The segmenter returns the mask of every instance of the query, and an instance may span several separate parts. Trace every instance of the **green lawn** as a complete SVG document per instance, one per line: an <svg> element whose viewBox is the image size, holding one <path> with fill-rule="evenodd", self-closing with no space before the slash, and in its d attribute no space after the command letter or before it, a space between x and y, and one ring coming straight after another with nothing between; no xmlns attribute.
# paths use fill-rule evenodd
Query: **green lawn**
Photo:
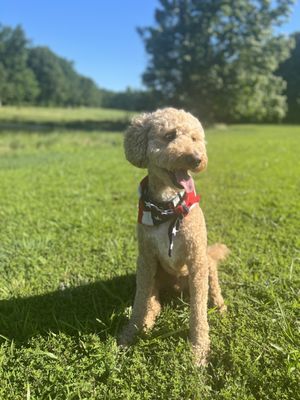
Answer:
<svg viewBox="0 0 300 400"><path fill-rule="evenodd" d="M299 248L300 169L299 156L300 126L242 125L207 131L209 162L208 171L195 178L208 226L209 242L222 241L231 248L232 254L220 269L220 278L229 312L223 319L212 307L208 312L212 338L210 363L206 368L198 370L192 365L188 341L188 305L183 298L167 301L152 333L142 337L130 349L121 351L116 344L116 335L128 316L133 299L136 250L135 226L138 182L146 173L129 165L123 157L121 128L130 116L124 112L107 110L62 110L1 108L0 116L0 400L33 399L118 399L147 400L227 399L250 400L262 399L295 400L300 398L299 382L300 356L299 288L300 259Z"/></svg>

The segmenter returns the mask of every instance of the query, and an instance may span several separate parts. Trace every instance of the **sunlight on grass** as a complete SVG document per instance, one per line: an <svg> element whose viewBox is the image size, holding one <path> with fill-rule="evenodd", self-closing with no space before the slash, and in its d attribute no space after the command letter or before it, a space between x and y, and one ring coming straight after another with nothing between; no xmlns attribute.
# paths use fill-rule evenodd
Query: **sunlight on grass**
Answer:
<svg viewBox="0 0 300 400"><path fill-rule="evenodd" d="M81 399L281 399L296 399L299 391L300 346L299 315L300 256L299 251L299 140L300 130L299 126L239 125L209 130L207 134L209 161L208 171L195 178L207 222L210 242L223 241L231 248L231 256L219 270L225 299L230 311L223 319L211 308L209 312L212 342L210 364L205 370L198 370L192 366L188 341L188 304L182 299L175 299L166 305L152 332L138 339L133 347L121 351L116 345L116 335L126 319L133 299L136 249L135 230L138 181L146 173L129 165L124 159L121 132L114 133L56 128L47 133L0 130L0 349L0 399ZM124 113L99 110L12 109L0 109L0 120L11 119L61 122L63 118L93 120L123 118Z"/></svg>

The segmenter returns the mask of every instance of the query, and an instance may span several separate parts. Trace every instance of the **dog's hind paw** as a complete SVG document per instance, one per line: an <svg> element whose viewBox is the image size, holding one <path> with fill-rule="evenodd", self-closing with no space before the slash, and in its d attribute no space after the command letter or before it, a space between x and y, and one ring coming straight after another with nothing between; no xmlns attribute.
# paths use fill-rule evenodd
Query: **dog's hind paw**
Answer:
<svg viewBox="0 0 300 400"><path fill-rule="evenodd" d="M218 311L221 315L225 315L227 311L227 305L224 303L219 306L218 307Z"/></svg>

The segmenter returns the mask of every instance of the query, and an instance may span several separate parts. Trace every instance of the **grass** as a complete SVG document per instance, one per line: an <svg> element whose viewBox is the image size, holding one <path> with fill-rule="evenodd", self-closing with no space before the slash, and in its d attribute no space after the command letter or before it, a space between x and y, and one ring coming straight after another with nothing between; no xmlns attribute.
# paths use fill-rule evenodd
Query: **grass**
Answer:
<svg viewBox="0 0 300 400"><path fill-rule="evenodd" d="M14 106L1 108L0 117L0 122L9 121L22 122L33 121L37 123L50 122L58 123L76 121L80 120L83 121L99 121L108 120L112 121L126 118L133 114L130 112L122 110L93 108L58 108L38 107L40 108L32 107L18 107Z"/></svg>
<svg viewBox="0 0 300 400"><path fill-rule="evenodd" d="M99 130L98 121L111 121L114 129L120 121L125 122L124 113L99 110L4 109L0 111L0 399L135 399L204 399L279 399L299 399L300 340L299 309L300 265L299 242L299 175L299 142L300 128L296 126L247 125L207 131L209 169L196 180L209 231L209 242L224 241L233 253L220 269L220 277L229 312L223 319L212 309L208 310L212 342L210 362L207 368L199 370L192 365L188 340L188 306L184 299L174 299L166 304L152 332L139 338L134 346L123 352L116 346L116 335L129 314L133 298L136 249L135 233L137 185L145 172L134 168L123 159L122 132ZM28 122L39 122L33 131ZM19 125L6 125L16 119Z"/></svg>

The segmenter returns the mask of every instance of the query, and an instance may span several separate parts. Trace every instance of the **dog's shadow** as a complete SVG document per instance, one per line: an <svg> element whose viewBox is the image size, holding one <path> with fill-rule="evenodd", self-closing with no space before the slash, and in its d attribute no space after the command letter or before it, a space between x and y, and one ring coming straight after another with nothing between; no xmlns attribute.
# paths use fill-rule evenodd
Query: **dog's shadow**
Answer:
<svg viewBox="0 0 300 400"><path fill-rule="evenodd" d="M51 293L23 298L19 297L6 300L0 300L0 334L3 339L13 339L17 342L23 342L36 335L47 335L50 331L54 333L61 332L71 335L95 333L105 340L109 334L115 336L126 319L126 308L132 304L135 286L135 274L130 274L79 286L74 288L62 288Z"/></svg>

